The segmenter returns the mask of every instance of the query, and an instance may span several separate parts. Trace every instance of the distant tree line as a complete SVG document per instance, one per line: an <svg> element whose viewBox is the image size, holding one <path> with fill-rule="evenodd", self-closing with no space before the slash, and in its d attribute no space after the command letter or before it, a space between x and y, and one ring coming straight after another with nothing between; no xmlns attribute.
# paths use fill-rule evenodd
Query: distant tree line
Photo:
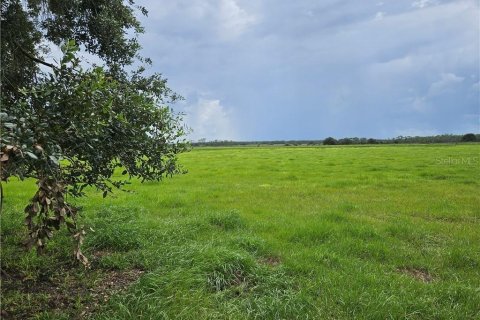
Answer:
<svg viewBox="0 0 480 320"><path fill-rule="evenodd" d="M242 141L220 140L207 141L206 139L202 138L196 142L192 142L193 146L232 146L277 145L292 146L333 145L361 145L384 144L421 144L444 143L450 143L471 142L480 141L480 134L467 133L469 134L459 135L447 134L432 136L399 136L395 138L383 139L367 138L349 137L337 139L332 137L328 137L322 140L282 140L260 141Z"/></svg>

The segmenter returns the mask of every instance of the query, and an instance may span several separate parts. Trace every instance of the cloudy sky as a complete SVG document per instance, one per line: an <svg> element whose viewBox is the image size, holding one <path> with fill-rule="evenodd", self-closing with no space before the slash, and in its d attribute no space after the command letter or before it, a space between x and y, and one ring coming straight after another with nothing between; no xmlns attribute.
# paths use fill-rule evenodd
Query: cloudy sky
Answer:
<svg viewBox="0 0 480 320"><path fill-rule="evenodd" d="M447 133L479 132L480 81L479 76L480 6L478 0L370 0L358 1L336 0L298 0L294 1L262 0L143 0L138 2L148 8L149 16L142 19L146 32L139 38L144 48L143 53L155 62L151 70L163 73L173 89L185 97L185 101L174 106L175 110L186 113L186 122L193 130L191 139L265 140L284 139L321 139L327 136L342 137L395 137L399 135L429 135Z"/></svg>

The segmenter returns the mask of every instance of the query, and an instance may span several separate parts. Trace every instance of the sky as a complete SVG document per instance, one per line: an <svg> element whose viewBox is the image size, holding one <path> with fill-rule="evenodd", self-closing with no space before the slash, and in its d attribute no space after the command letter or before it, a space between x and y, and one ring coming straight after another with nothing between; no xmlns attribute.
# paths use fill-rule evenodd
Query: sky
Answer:
<svg viewBox="0 0 480 320"><path fill-rule="evenodd" d="M381 138L452 133L479 132L480 84L480 2L476 0L386 0L382 1L310 0L283 1L273 0L142 0L137 2L149 10L148 17L140 17L146 31L138 38L143 47L142 54L155 61L150 71L163 73L173 90L186 98L173 106L175 111L184 113L185 122L193 131L188 138L195 140L273 140L322 139L328 136L341 137L372 137Z"/></svg>

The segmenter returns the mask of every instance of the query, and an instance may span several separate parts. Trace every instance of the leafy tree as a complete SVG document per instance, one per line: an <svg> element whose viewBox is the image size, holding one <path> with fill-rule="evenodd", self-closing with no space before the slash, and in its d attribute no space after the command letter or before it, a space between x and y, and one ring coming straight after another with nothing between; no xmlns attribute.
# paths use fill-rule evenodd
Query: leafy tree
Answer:
<svg viewBox="0 0 480 320"><path fill-rule="evenodd" d="M367 140L367 144L377 144L378 142L376 139L370 138Z"/></svg>
<svg viewBox="0 0 480 320"><path fill-rule="evenodd" d="M31 0L27 1L8 0L1 2L1 63L2 97L0 159L0 179L5 182L11 177L37 179L38 189L25 209L29 237L25 244L41 251L54 231L65 225L77 241L75 257L87 266L88 262L79 249L85 232L77 225L77 208L66 201L67 194L76 197L83 196L86 187L96 187L105 196L115 188L121 188L132 177L148 180L158 180L182 171L177 162L177 155L186 150L185 133L180 116L173 113L168 104L181 98L171 91L160 74L146 76L143 64L151 62L138 55L139 47L135 35L143 31L135 15L136 10L146 15L146 10L135 5L134 1L108 0ZM76 56L80 46L103 61L102 66L81 67L87 65ZM48 52L47 43L62 45L63 57L59 63L46 62L44 58ZM112 179L115 168L123 168L124 179ZM135 34L131 39L126 36L128 30L133 30Z"/></svg>
<svg viewBox="0 0 480 320"><path fill-rule="evenodd" d="M338 144L345 145L349 145L353 144L353 140L349 138L345 138L338 140Z"/></svg>
<svg viewBox="0 0 480 320"><path fill-rule="evenodd" d="M462 142L475 142L477 140L475 134L471 133L469 133L462 136Z"/></svg>
<svg viewBox="0 0 480 320"><path fill-rule="evenodd" d="M323 140L323 144L326 145L335 145L337 144L337 140L332 137L327 137L327 138Z"/></svg>

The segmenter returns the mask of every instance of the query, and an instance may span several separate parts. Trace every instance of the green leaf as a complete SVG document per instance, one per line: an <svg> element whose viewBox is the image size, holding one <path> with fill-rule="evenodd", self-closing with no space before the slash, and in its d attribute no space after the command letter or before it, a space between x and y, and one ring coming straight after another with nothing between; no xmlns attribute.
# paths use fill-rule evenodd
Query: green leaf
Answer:
<svg viewBox="0 0 480 320"><path fill-rule="evenodd" d="M29 157L33 159L38 160L38 157L34 154L30 152L26 152L26 153Z"/></svg>
<svg viewBox="0 0 480 320"><path fill-rule="evenodd" d="M57 158L52 155L50 155L49 158L54 164L59 165L59 162Z"/></svg>

